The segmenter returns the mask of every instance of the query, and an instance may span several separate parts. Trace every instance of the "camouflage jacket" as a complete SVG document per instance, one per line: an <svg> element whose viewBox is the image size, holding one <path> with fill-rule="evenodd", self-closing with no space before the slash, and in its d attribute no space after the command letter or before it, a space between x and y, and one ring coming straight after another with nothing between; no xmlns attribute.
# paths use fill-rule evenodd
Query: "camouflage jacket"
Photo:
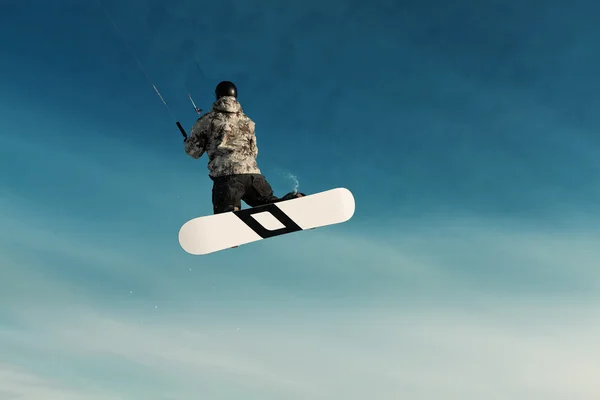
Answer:
<svg viewBox="0 0 600 400"><path fill-rule="evenodd" d="M236 174L261 173L257 165L256 159L258 152L255 134L255 124L243 111L239 102L233 97L226 96L221 98L214 102L212 110L199 118L191 130L190 135L185 141L185 150L187 154L196 159L200 158L206 151L209 159L208 165L209 176L214 177Z"/></svg>

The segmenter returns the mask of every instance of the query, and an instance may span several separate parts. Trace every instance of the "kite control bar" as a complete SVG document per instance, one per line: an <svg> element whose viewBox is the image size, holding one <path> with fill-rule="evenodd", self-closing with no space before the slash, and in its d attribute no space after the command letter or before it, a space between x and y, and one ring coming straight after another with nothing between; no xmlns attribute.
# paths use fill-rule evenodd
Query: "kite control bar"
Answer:
<svg viewBox="0 0 600 400"><path fill-rule="evenodd" d="M178 120L176 123L176 124L184 138L187 139L187 134L185 130L182 126Z"/></svg>

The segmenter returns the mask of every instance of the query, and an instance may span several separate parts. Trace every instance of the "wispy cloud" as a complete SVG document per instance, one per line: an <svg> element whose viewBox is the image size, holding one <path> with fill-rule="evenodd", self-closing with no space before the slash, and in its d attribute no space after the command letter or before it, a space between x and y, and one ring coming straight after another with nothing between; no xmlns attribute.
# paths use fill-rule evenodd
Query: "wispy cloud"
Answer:
<svg viewBox="0 0 600 400"><path fill-rule="evenodd" d="M0 364L0 397L4 400L32 400L36 399L59 400L105 400L112 399L116 400L126 398L115 393L108 394L109 390L99 388L93 391L82 389L77 389L73 383L63 383L28 372L12 365L8 365Z"/></svg>
<svg viewBox="0 0 600 400"><path fill-rule="evenodd" d="M109 388L123 398L142 396L147 398L185 398L196 396L231 398L239 396L270 398L339 398L360 399L369 396L387 400L400 397L430 399L442 397L451 399L510 398L589 399L600 395L600 386L595 379L600 371L595 339L600 332L595 311L583 309L574 312L576 303L567 308L516 304L488 308L486 316L450 307L400 308L395 310L343 311L322 309L305 312L290 310L267 315L230 318L226 310L221 316L208 318L197 312L172 313L140 320L122 312L109 314L87 307L41 314L27 313L21 319L27 321L28 333L0 331L5 363L2 387L25 399L35 399L29 384L23 384L23 373L53 383L45 387L51 392L87 390L81 399L102 398L102 388ZM23 360L27 348L35 350L39 361L15 374L11 365Z"/></svg>

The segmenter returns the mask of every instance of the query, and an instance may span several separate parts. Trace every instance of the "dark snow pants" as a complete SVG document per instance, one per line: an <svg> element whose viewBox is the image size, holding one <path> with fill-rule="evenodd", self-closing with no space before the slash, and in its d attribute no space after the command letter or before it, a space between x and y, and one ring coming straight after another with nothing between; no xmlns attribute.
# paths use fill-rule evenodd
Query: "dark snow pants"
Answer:
<svg viewBox="0 0 600 400"><path fill-rule="evenodd" d="M280 199L274 195L272 188L263 175L257 174L239 174L213 178L212 200L214 214L232 211L236 208L240 210L242 200L251 207L272 203L279 201Z"/></svg>

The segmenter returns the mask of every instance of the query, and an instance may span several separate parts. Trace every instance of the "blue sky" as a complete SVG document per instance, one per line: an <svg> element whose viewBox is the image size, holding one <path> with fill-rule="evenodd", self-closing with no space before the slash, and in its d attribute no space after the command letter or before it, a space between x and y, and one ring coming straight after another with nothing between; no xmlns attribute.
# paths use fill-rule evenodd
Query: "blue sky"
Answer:
<svg viewBox="0 0 600 400"><path fill-rule="evenodd" d="M177 119L189 128L196 119L186 94L187 87L201 109L209 109L215 84L229 78L238 84L242 106L257 124L260 166L279 194L291 190L297 175L300 191L311 193L342 186L354 192L358 209L349 223L260 242L204 257L187 256L177 245L177 230L188 219L212 212L206 159L194 160L184 154L182 140L168 112L96 1L59 1L48 4L25 0L0 7L0 316L0 399L288 399L583 399L600 398L599 311L600 307L599 190L600 29L594 18L600 9L596 2L408 1L274 2L108 1L104 4Z"/></svg>

